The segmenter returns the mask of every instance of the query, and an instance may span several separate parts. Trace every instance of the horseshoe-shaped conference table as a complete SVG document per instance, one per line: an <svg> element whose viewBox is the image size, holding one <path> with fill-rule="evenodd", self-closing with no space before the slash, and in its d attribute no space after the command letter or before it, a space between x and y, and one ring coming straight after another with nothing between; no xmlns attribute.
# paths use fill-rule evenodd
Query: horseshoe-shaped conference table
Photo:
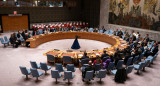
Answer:
<svg viewBox="0 0 160 86"><path fill-rule="evenodd" d="M121 50L122 50L127 47L127 45L126 41L121 38L118 37L113 35L110 35L102 33L98 33L84 32L55 32L53 33L37 35L33 37L28 39L27 42L30 42L30 48L35 48L41 44L45 43L46 42L57 40L64 39L74 39L76 35L81 37L78 39L86 39L95 40L107 43L112 45L112 46L108 48L104 48L100 50L86 51L90 59L95 59L96 55L102 56L100 55L104 53L103 52L105 49L109 55L111 55L115 53L115 49L118 48ZM83 56L83 52L72 52L64 51L56 49L52 49L42 55L50 54L57 57L61 59L64 56L70 56L74 59L79 59Z"/></svg>

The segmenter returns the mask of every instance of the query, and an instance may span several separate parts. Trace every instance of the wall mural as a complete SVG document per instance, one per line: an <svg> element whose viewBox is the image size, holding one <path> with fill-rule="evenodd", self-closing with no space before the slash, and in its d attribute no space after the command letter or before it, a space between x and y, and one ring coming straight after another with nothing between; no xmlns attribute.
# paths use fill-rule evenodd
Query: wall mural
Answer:
<svg viewBox="0 0 160 86"><path fill-rule="evenodd" d="M127 26L141 28L151 30L155 30L160 31L160 0L110 0L109 17L109 23L112 24L122 25Z"/></svg>

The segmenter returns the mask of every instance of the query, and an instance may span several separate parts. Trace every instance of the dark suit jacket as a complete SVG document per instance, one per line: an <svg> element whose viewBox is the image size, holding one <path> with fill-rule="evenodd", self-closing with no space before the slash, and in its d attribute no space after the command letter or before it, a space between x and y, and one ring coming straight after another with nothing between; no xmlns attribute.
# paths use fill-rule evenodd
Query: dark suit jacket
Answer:
<svg viewBox="0 0 160 86"><path fill-rule="evenodd" d="M46 28L43 28L43 35L46 29L47 30Z"/></svg>
<svg viewBox="0 0 160 86"><path fill-rule="evenodd" d="M120 31L118 32L118 36L122 38L123 33L124 32Z"/></svg>
<svg viewBox="0 0 160 86"><path fill-rule="evenodd" d="M33 31L32 33L33 37L35 35L35 31Z"/></svg>
<svg viewBox="0 0 160 86"><path fill-rule="evenodd" d="M30 38L29 34L28 36L25 36L24 40L28 40L26 39Z"/></svg>
<svg viewBox="0 0 160 86"><path fill-rule="evenodd" d="M21 34L24 39L25 37L25 33L24 30Z"/></svg>
<svg viewBox="0 0 160 86"><path fill-rule="evenodd" d="M84 79L87 71L92 71L92 69L95 74L95 70L93 66L87 66L83 72L82 71L82 76Z"/></svg>
<svg viewBox="0 0 160 86"><path fill-rule="evenodd" d="M150 39L149 38L149 37L146 37L144 38L148 43Z"/></svg>
<svg viewBox="0 0 160 86"><path fill-rule="evenodd" d="M125 55L124 63L125 65L130 57L130 55Z"/></svg>
<svg viewBox="0 0 160 86"><path fill-rule="evenodd" d="M81 60L84 59L88 58L89 60L89 57L87 56L82 56Z"/></svg>
<svg viewBox="0 0 160 86"><path fill-rule="evenodd" d="M109 56L109 55L105 53L101 55L101 60L103 60L103 58Z"/></svg>
<svg viewBox="0 0 160 86"><path fill-rule="evenodd" d="M158 51L158 46L156 46L153 50L152 52L154 53L152 55L154 56Z"/></svg>
<svg viewBox="0 0 160 86"><path fill-rule="evenodd" d="M114 58L119 57L120 53L119 49L118 51L115 52L114 57Z"/></svg>
<svg viewBox="0 0 160 86"><path fill-rule="evenodd" d="M15 38L17 37L10 37L10 42L11 44L15 44L17 39Z"/></svg>
<svg viewBox="0 0 160 86"><path fill-rule="evenodd" d="M17 38L20 38L20 35L22 34L17 34Z"/></svg>

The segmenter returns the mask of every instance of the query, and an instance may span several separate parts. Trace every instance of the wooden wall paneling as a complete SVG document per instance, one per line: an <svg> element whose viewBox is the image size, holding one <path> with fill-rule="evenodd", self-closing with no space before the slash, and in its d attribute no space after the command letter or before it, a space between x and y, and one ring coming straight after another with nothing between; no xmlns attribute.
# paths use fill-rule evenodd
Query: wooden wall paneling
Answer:
<svg viewBox="0 0 160 86"><path fill-rule="evenodd" d="M29 29L28 24L28 15L25 15L21 16L2 16L2 20L3 28L2 26L3 30L4 31L12 31L25 29Z"/></svg>

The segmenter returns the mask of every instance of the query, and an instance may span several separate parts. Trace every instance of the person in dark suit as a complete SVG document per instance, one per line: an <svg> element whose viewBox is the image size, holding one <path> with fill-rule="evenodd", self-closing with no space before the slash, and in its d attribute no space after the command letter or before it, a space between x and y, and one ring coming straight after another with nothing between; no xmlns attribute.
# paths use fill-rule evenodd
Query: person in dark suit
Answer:
<svg viewBox="0 0 160 86"><path fill-rule="evenodd" d="M89 59L89 57L88 57L86 52L84 52L84 54L81 59L81 60L84 59Z"/></svg>
<svg viewBox="0 0 160 86"><path fill-rule="evenodd" d="M44 35L46 30L47 31L46 25L43 29L43 33Z"/></svg>
<svg viewBox="0 0 160 86"><path fill-rule="evenodd" d="M121 39L123 34L123 33L121 29L121 27L119 32L118 30L118 35Z"/></svg>
<svg viewBox="0 0 160 86"><path fill-rule="evenodd" d="M149 55L155 56L154 55L158 52L159 48L158 50L158 46L155 42L152 48L147 50L146 55L147 58Z"/></svg>
<svg viewBox="0 0 160 86"><path fill-rule="evenodd" d="M27 34L29 33L24 34L26 35L24 39L25 40L26 40L31 37Z"/></svg>
<svg viewBox="0 0 160 86"><path fill-rule="evenodd" d="M114 58L119 57L120 51L118 47L114 55Z"/></svg>
<svg viewBox="0 0 160 86"><path fill-rule="evenodd" d="M14 33L15 37L17 38L18 44L19 45L21 45L21 39L23 39L22 35L21 34L19 30L16 37L16 33Z"/></svg>
<svg viewBox="0 0 160 86"><path fill-rule="evenodd" d="M104 49L102 56L101 54L101 60L103 60L103 58L109 56Z"/></svg>
<svg viewBox="0 0 160 86"><path fill-rule="evenodd" d="M124 54L127 54L127 52L130 56L131 52L130 53L131 49L129 45L128 44L127 49L126 47L123 51Z"/></svg>
<svg viewBox="0 0 160 86"><path fill-rule="evenodd" d="M147 41L145 40L143 40L141 44L143 46L147 46Z"/></svg>
<svg viewBox="0 0 160 86"><path fill-rule="evenodd" d="M36 31L33 30L32 35L35 36L36 35Z"/></svg>
<svg viewBox="0 0 160 86"><path fill-rule="evenodd" d="M118 62L118 61L122 59L120 56L120 51L118 47L114 55L115 63L116 66Z"/></svg>
<svg viewBox="0 0 160 86"><path fill-rule="evenodd" d="M143 53L144 50L144 46L142 45L140 45L140 49L141 49Z"/></svg>
<svg viewBox="0 0 160 86"><path fill-rule="evenodd" d="M128 53L125 54L124 64L126 64L129 58L130 58L130 54Z"/></svg>
<svg viewBox="0 0 160 86"><path fill-rule="evenodd" d="M34 30L33 28L33 33L32 34L33 36L37 34L36 33L38 30L37 26Z"/></svg>
<svg viewBox="0 0 160 86"><path fill-rule="evenodd" d="M30 42L27 42L26 40L31 37L27 34L29 33L26 33L26 35L24 39L26 41L26 47L29 47Z"/></svg>
<svg viewBox="0 0 160 86"><path fill-rule="evenodd" d="M25 29L24 31L23 29L21 34L24 39L25 37Z"/></svg>
<svg viewBox="0 0 160 86"><path fill-rule="evenodd" d="M17 38L20 38L22 36L20 32L21 31L18 31L17 36Z"/></svg>
<svg viewBox="0 0 160 86"><path fill-rule="evenodd" d="M152 55L153 56L159 51L158 46L155 42L154 49L151 51Z"/></svg>
<svg viewBox="0 0 160 86"><path fill-rule="evenodd" d="M146 34L145 38L143 39L147 41L145 42L149 42L150 41L149 36L149 34Z"/></svg>
<svg viewBox="0 0 160 86"><path fill-rule="evenodd" d="M101 29L103 30L103 34L106 30L104 27L103 25Z"/></svg>
<svg viewBox="0 0 160 86"><path fill-rule="evenodd" d="M93 66L92 65L92 61L89 61L89 66L86 67L84 71L82 71L82 80L83 82L87 71L93 71L95 74L95 70Z"/></svg>
<svg viewBox="0 0 160 86"><path fill-rule="evenodd" d="M132 41L136 41L136 36L134 34L132 37Z"/></svg>
<svg viewBox="0 0 160 86"><path fill-rule="evenodd" d="M114 29L113 34L114 35L116 36L116 31Z"/></svg>
<svg viewBox="0 0 160 86"><path fill-rule="evenodd" d="M18 48L18 43L17 38L13 35L15 34L11 34L10 40L9 38L11 44L13 44L13 47Z"/></svg>
<svg viewBox="0 0 160 86"><path fill-rule="evenodd" d="M115 36L119 36L118 35L119 32L117 28L114 34Z"/></svg>
<svg viewBox="0 0 160 86"><path fill-rule="evenodd" d="M36 35L40 35L40 33L38 29L36 32Z"/></svg>

